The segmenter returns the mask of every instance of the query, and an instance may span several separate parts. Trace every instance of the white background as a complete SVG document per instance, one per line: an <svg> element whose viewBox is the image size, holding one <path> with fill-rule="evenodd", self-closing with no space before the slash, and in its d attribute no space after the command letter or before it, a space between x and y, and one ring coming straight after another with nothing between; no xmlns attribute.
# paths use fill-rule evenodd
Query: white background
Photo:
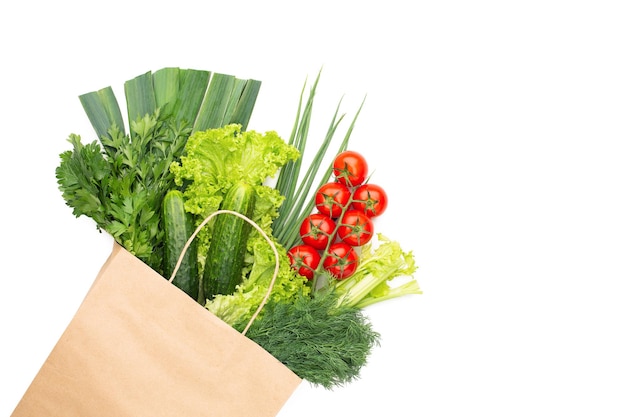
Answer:
<svg viewBox="0 0 626 417"><path fill-rule="evenodd" d="M264 81L249 129L289 135L304 78L313 79L323 66L313 130L320 138L340 98L348 123L364 96L368 98L353 135L352 148L366 155L375 171L373 180L387 188L392 205L376 227L414 252L420 268L416 276L425 293L370 308L366 311L383 338L358 382L332 392L302 384L281 412L280 417L361 415L427 416L626 416L625 302L626 258L626 170L624 145L626 134L626 14L619 1L410 1L204 2L169 2L12 2L0 12L1 65L0 69L2 202L0 216L3 243L0 300L0 415L9 415L70 320L110 250L111 240L97 232L91 220L74 218L57 188L54 172L71 132L93 141L94 135L77 98L79 94L112 85L119 95L124 81L144 72L168 66L203 69Z"/></svg>

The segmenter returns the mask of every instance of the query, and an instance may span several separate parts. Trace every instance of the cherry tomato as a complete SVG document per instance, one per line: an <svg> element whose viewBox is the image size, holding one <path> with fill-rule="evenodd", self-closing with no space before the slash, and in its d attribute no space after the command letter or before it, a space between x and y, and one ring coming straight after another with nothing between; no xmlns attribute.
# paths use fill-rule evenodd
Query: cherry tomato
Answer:
<svg viewBox="0 0 626 417"><path fill-rule="evenodd" d="M306 217L302 223L300 229L300 236L304 244L311 246L319 250L325 250L336 227L335 222L327 215L320 213L313 213Z"/></svg>
<svg viewBox="0 0 626 417"><path fill-rule="evenodd" d="M357 210L364 212L368 216L373 217L381 215L386 210L388 203L387 195L384 189L377 185L369 183L362 185L355 190L352 197L353 199L352 207Z"/></svg>
<svg viewBox="0 0 626 417"><path fill-rule="evenodd" d="M340 216L344 208L350 200L351 195L351 191L346 185L339 182L329 182L320 187L315 196L315 204L318 211L332 218L336 218Z"/></svg>
<svg viewBox="0 0 626 417"><path fill-rule="evenodd" d="M365 180L368 173L368 164L364 157L358 152L348 150L342 152L336 156L333 162L333 172L337 180L343 184L352 187L362 184Z"/></svg>
<svg viewBox="0 0 626 417"><path fill-rule="evenodd" d="M346 243L352 246L362 246L372 239L374 232L374 227L373 220L363 212L358 210L348 210L341 219L337 231L338 236Z"/></svg>
<svg viewBox="0 0 626 417"><path fill-rule="evenodd" d="M291 267L301 275L305 277L309 280L313 279L315 271L320 263L321 257L317 250L311 246L302 244L292 247L287 253L290 260Z"/></svg>
<svg viewBox="0 0 626 417"><path fill-rule="evenodd" d="M353 247L344 242L338 242L333 244L329 247L328 256L324 259L323 266L331 275L340 280L347 278L354 274L358 266L359 257L357 253Z"/></svg>

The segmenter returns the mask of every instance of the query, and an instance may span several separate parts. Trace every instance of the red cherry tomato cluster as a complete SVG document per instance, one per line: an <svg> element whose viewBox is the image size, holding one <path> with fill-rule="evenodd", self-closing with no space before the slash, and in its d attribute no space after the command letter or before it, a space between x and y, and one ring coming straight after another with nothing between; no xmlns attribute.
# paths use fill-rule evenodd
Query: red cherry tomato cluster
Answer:
<svg viewBox="0 0 626 417"><path fill-rule="evenodd" d="M368 163L362 155L353 151L344 151L338 155L333 162L334 181L322 185L315 194L315 203L316 211L305 218L300 227L300 235L302 243L291 248L288 253L292 267L301 275L312 281L320 264L330 274L338 279L344 279L354 274L358 266L359 260L358 248L371 240L374 235L374 218L381 215L386 210L388 202L385 190L380 186L366 182L368 174Z"/></svg>

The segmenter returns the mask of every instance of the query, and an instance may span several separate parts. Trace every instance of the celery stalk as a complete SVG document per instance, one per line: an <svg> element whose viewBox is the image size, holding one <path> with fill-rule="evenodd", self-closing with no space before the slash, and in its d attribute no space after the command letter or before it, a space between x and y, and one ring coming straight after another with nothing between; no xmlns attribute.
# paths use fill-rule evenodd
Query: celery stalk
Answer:
<svg viewBox="0 0 626 417"><path fill-rule="evenodd" d="M415 294L418 295L423 293L417 281L411 280L396 287L391 287L385 283L384 288L381 289L380 294L378 294L374 291L362 298L355 306L360 309L362 309L373 304L411 294Z"/></svg>
<svg viewBox="0 0 626 417"><path fill-rule="evenodd" d="M379 245L375 248L371 241L362 247L360 263L356 272L348 279L334 281L334 288L339 296L339 301L341 305L362 307L389 299L411 294L422 294L419 286L413 277L417 269L413 253L404 251L398 242L391 240L378 232L377 236ZM393 288L388 284L398 277L406 277L411 279L407 283Z"/></svg>

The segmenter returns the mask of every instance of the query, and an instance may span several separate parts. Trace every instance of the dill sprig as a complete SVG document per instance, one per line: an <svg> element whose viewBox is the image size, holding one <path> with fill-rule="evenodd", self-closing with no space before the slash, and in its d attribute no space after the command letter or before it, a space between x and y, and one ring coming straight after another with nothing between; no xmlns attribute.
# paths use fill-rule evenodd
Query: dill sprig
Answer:
<svg viewBox="0 0 626 417"><path fill-rule="evenodd" d="M328 291L311 298L307 295L301 295L293 304L270 302L265 306L263 315L255 320L246 335L266 350L301 378L313 384L322 386L327 389L347 384L358 378L361 369L366 363L372 349L380 343L380 336L373 328L369 320L359 308L339 305L335 293Z"/></svg>

